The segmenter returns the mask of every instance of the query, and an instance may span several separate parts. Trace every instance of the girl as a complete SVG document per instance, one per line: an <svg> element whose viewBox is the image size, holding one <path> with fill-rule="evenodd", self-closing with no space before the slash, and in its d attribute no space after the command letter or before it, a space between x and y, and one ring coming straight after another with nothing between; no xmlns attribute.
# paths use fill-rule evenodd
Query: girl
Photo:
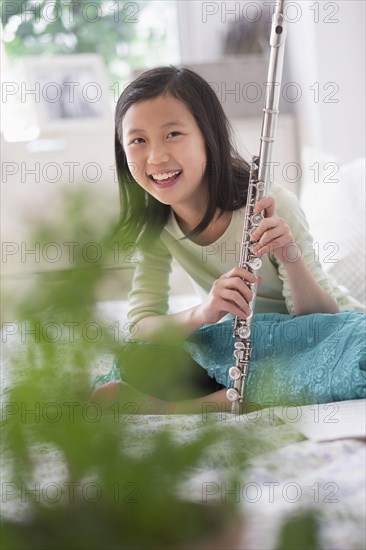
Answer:
<svg viewBox="0 0 366 550"><path fill-rule="evenodd" d="M176 326L186 338L205 325L212 328L228 314L246 319L252 297L250 285L257 280L250 272L238 267L243 220L249 179L249 166L232 145L229 123L218 99L208 83L190 69L170 66L153 69L142 74L123 91L116 108L115 151L122 209L121 224L126 240L137 240L142 259L137 266L130 295L129 317L140 340L154 342L145 346L133 346L120 360L124 381L110 383L97 388L92 398L107 407L116 400L120 403L135 402L139 412L164 412L187 413L201 412L203 402L230 407L226 397L227 369L219 376L212 372L217 381L213 382L192 358L190 353L176 361L167 359L162 381L174 377L180 389L188 387L187 399L181 399L185 392L164 394L164 384L158 381L154 366L162 362L169 346L160 345L155 341L172 326ZM349 307L348 297L327 278L314 258L307 223L294 195L273 184L270 196L262 199L256 206L256 212L264 211L265 217L253 234L256 255L262 259L255 314L273 313L300 316L318 313L334 314ZM201 304L175 314L168 314L169 276L173 256L182 265L202 297ZM150 357L150 364L146 366L146 357Z"/></svg>

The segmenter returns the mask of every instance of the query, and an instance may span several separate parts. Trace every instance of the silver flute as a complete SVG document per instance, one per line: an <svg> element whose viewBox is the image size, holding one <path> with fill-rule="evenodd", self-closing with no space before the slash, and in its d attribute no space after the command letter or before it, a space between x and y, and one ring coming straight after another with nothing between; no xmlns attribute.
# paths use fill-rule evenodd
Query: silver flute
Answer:
<svg viewBox="0 0 366 550"><path fill-rule="evenodd" d="M285 0L278 0L273 16L270 39L270 57L268 75L266 86L267 86L259 155L252 158L242 240L239 266L256 275L262 264L261 260L251 251L255 241L251 241L251 234L258 226L264 217L262 213L254 214L254 209L259 200L268 195L270 186L270 165L278 115L285 44L287 31L287 26L284 16L284 10ZM251 332L251 321L253 317L257 288L257 283L252 284L247 283L253 294L250 304L250 312L246 319L242 319L236 316L233 322L233 335L235 339L234 349L235 365L229 369L229 376L234 382L233 387L227 390L226 396L232 403L232 413L239 413L244 399L245 387L252 347Z"/></svg>

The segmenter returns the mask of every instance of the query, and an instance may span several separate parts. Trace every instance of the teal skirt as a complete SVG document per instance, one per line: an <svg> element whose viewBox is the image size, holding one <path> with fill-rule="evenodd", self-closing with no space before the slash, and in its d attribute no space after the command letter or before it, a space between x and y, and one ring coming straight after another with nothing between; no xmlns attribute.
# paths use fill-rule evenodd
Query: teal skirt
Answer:
<svg viewBox="0 0 366 550"><path fill-rule="evenodd" d="M261 403L282 403L300 405L366 398L366 317L365 313L343 312L338 314L314 314L303 316L293 316L278 314L258 314L253 317L252 330L252 351L245 393L246 400ZM233 357L234 341L231 321L203 327L190 338L186 346L195 361L207 370L208 374L227 387L233 386L228 371L235 362Z"/></svg>
<svg viewBox="0 0 366 550"><path fill-rule="evenodd" d="M245 392L246 400L262 404L283 404L300 405L366 398L366 317L365 313L344 312L337 314L314 314L303 316L292 316L280 314L254 314L252 325L252 350ZM233 329L230 320L212 325L207 325L190 336L184 344L185 349L196 364L203 368L212 379L223 386L232 387L232 381L227 372L235 363L233 355L234 347ZM109 373L96 379L94 387L112 381L123 380L123 354L121 363L115 364ZM147 342L138 342L129 346L148 346Z"/></svg>

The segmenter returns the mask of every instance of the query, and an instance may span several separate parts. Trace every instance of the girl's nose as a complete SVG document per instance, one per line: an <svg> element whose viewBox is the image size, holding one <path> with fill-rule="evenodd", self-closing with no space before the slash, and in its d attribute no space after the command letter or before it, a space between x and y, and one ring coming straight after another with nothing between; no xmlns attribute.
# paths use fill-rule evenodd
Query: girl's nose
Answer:
<svg viewBox="0 0 366 550"><path fill-rule="evenodd" d="M150 146L147 160L149 164L161 164L169 160L169 156L164 144L156 144Z"/></svg>

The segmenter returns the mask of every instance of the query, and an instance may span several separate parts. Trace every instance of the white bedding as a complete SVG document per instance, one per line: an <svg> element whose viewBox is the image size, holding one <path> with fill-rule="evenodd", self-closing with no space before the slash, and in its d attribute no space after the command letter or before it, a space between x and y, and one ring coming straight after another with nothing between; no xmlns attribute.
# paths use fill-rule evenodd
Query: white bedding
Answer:
<svg viewBox="0 0 366 550"><path fill-rule="evenodd" d="M210 419L222 433L221 442L209 456L207 462L194 470L182 487L182 494L191 499L199 501L223 498L221 483L225 472L230 466L230 455L232 451L228 445L228 434L234 434L236 441L250 453L250 467L236 489L243 515L240 539L237 548L256 550L270 550L275 548L277 533L284 519L296 512L310 508L315 510L320 522L320 540L322 549L357 550L366 547L365 532L365 441L352 438L319 443L305 439L295 427L283 422L262 410L260 415L246 421L241 417L218 413L210 414ZM129 426L137 452L145 453L150 438L166 426L178 428L179 444L189 441L201 431L206 429L208 417L200 415L168 416L140 416ZM63 471L62 459L56 454L39 449L38 457L40 461L39 477L43 481L62 481ZM98 305L98 312L112 325L117 321L123 330L126 323L126 302L109 302ZM7 341L3 347L3 389L5 393L11 382L7 368L12 352L21 353L22 346L19 335ZM91 369L91 376L109 370L113 357L107 351ZM19 502L9 501L3 505L3 514L17 516L20 511ZM172 303L172 308L188 304L189 297L180 297ZM6 472L2 480L6 483Z"/></svg>
<svg viewBox="0 0 366 550"><path fill-rule="evenodd" d="M236 490L243 512L243 525L239 548L254 550L270 550L275 548L278 531L285 518L310 508L314 509L320 520L320 531L321 549L358 550L365 547L365 442L353 439L319 443L303 439L299 433L288 425L279 423L264 413L260 418L246 423L228 415L216 414L210 421L216 420L218 428L222 430L222 443L208 463L194 472L191 479L185 486L185 493L201 502L203 498L212 499L226 498L221 486L230 453L227 443L228 432L235 431L237 440L251 453L251 465ZM179 440L190 440L198 430L205 429L200 415L152 417L141 417L133 432L140 432L139 443L144 448L144 438L149 438L163 426L169 424L179 428ZM211 497L207 493L216 491Z"/></svg>

